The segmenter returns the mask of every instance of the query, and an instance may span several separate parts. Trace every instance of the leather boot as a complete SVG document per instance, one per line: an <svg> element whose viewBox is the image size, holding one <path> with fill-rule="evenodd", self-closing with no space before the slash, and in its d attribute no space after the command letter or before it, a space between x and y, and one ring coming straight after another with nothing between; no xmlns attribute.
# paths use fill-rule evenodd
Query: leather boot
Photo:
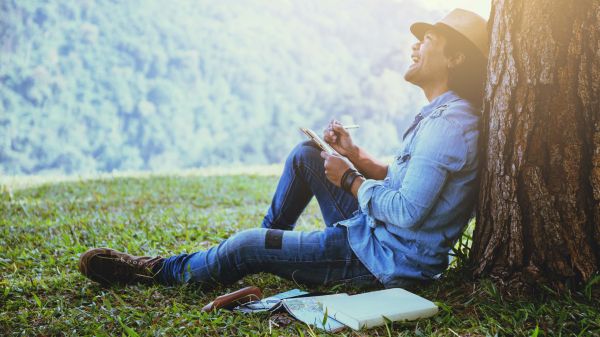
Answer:
<svg viewBox="0 0 600 337"><path fill-rule="evenodd" d="M155 277L161 269L164 258L160 257L136 256L124 253L108 248L91 248L80 256L79 265L79 269L82 274L92 280L105 285L118 284L129 284L140 283L149 284L156 283Z"/></svg>

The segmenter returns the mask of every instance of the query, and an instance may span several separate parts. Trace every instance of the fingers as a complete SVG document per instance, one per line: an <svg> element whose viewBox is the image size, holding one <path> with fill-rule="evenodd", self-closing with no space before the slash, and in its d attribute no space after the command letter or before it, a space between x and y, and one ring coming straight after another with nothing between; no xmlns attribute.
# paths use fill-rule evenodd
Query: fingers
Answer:
<svg viewBox="0 0 600 337"><path fill-rule="evenodd" d="M333 119L329 122L328 127L328 131L332 132L332 134L334 130L334 126L337 125L341 125L341 123L337 120L335 119Z"/></svg>
<svg viewBox="0 0 600 337"><path fill-rule="evenodd" d="M333 131L345 136L349 135L348 131L344 128L342 124L338 123L332 125Z"/></svg>
<svg viewBox="0 0 600 337"><path fill-rule="evenodd" d="M332 126L333 120L331 120L323 131L323 138L326 142L330 143L335 141L332 137L336 136L334 135L336 134L332 132Z"/></svg>
<svg viewBox="0 0 600 337"><path fill-rule="evenodd" d="M330 164L332 162L332 158L343 158L342 156L336 153L334 153L330 154L324 151L321 151L320 155L324 160L324 166L327 168Z"/></svg>
<svg viewBox="0 0 600 337"><path fill-rule="evenodd" d="M343 125L340 121L333 119L332 119L329 124L328 127L329 131L334 134L337 132L344 135L348 135L348 133L346 129L344 129Z"/></svg>
<svg viewBox="0 0 600 337"><path fill-rule="evenodd" d="M327 128L323 131L325 141L333 143L337 142L338 138L338 136L342 135L345 136L349 136L348 130L344 129L344 128L342 123L337 120L333 119L329 122L329 123Z"/></svg>
<svg viewBox="0 0 600 337"><path fill-rule="evenodd" d="M323 130L323 138L326 142L331 143L335 143L337 140L337 135L333 131L328 128L327 128Z"/></svg>
<svg viewBox="0 0 600 337"><path fill-rule="evenodd" d="M324 172L326 176L329 176L328 169L327 169L329 165L328 164L328 160L330 156L327 152L323 151L320 154L321 156L324 160L323 167L324 165Z"/></svg>

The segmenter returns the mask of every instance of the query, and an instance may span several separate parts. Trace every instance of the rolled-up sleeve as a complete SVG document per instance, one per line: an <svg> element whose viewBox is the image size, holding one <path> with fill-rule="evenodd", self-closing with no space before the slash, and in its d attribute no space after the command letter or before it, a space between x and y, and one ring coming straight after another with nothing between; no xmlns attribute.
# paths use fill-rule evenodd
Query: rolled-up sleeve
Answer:
<svg viewBox="0 0 600 337"><path fill-rule="evenodd" d="M392 189L384 185L382 181L366 180L358 190L358 199L360 210L371 217L385 223L404 228L413 228L421 224L437 201L449 174L461 170L466 163L467 153L467 146L461 126L441 116L429 120L424 123L415 140L415 146L407 165L406 173L399 189Z"/></svg>

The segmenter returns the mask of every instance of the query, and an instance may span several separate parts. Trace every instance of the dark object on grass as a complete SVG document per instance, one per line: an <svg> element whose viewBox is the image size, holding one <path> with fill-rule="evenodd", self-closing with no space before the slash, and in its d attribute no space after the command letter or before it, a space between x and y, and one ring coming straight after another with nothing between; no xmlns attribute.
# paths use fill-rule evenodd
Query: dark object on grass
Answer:
<svg viewBox="0 0 600 337"><path fill-rule="evenodd" d="M300 297L305 296L309 296L312 294L298 289L294 289L281 293L255 301L248 302L237 307L233 308L233 311L245 313L254 313L267 311L274 312L279 311L282 307L282 302L284 299Z"/></svg>
<svg viewBox="0 0 600 337"><path fill-rule="evenodd" d="M262 294L261 290L257 287L253 286L249 286L241 289L218 297L214 300L203 307L201 311L206 312L211 311L223 308L224 309L231 309L236 306L238 306L245 303L262 299Z"/></svg>
<svg viewBox="0 0 600 337"><path fill-rule="evenodd" d="M150 284L157 283L155 278L165 259L161 257L137 256L117 251L109 248L92 248L81 255L79 261L79 269L82 274L90 279L103 285L122 284L132 284L137 283Z"/></svg>

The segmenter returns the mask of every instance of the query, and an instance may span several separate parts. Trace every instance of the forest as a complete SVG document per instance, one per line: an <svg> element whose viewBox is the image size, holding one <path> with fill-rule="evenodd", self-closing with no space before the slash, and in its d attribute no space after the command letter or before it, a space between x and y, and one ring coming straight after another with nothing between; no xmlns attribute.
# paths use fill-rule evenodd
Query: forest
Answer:
<svg viewBox="0 0 600 337"><path fill-rule="evenodd" d="M414 40L408 29L410 21L439 19L440 13L409 1L374 0L290 1L233 0L219 1L66 1L29 1L3 0L0 4L0 173L5 175L102 172L121 170L167 170L219 165L280 163L293 146L304 138L297 127L310 127L320 132L332 117L361 125L354 133L356 141L376 155L391 155L397 147L403 130L426 101L421 92L404 81L402 75L410 59L410 47Z"/></svg>

